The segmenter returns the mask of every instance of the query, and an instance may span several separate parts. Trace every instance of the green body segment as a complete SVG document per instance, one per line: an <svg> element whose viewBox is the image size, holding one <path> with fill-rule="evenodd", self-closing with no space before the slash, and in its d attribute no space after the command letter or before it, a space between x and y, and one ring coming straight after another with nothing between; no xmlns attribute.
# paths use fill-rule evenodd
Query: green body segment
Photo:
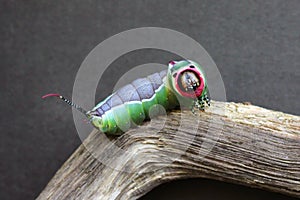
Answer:
<svg viewBox="0 0 300 200"><path fill-rule="evenodd" d="M142 124L146 120L150 119L150 117L156 116L155 106L159 105L163 106L166 110L172 109L178 105L177 99L173 92L167 88L166 84L162 84L155 92L152 97L148 99L144 99L141 101L136 101L126 102L111 109L105 112L105 114L101 116L101 119L94 118L92 121L93 125L98 128L103 132L110 134L119 135L131 128Z"/></svg>

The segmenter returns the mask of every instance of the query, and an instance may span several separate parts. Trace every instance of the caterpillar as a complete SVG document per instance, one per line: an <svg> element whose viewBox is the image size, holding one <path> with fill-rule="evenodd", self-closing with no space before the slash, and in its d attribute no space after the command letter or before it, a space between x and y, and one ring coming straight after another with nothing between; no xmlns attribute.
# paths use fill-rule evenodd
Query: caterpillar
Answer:
<svg viewBox="0 0 300 200"><path fill-rule="evenodd" d="M142 122L150 118L152 108L156 105L161 105L167 110L171 110L178 106L190 107L191 111L195 114L195 108L204 111L205 107L210 105L209 93L204 72L201 66L195 62L190 60L183 60L179 61L170 61L168 65L168 69L163 71L152 74L144 78L140 78L122 87L95 106L92 110L88 111L85 110L59 94L48 94L43 96L42 98L53 96L60 98L68 104L72 106L85 115L95 128L106 134L119 135L125 132L134 126L142 124ZM158 112L154 115L160 114Z"/></svg>

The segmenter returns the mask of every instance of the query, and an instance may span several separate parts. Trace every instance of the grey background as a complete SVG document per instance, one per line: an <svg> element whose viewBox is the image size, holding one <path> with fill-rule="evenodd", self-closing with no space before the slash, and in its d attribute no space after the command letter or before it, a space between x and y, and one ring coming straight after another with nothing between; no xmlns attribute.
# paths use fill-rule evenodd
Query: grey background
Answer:
<svg viewBox="0 0 300 200"><path fill-rule="evenodd" d="M1 78L0 104L1 116L0 153L1 157L0 168L0 199L33 199L38 195L61 165L80 144L73 121L71 109L55 100L42 101L40 97L45 93L58 92L71 98L73 84L77 70L85 57L96 45L108 37L125 30L138 27L153 26L170 28L184 33L195 39L208 51L216 63L223 77L229 101L248 101L260 106L299 115L300 111L299 97L300 57L300 3L296 0L242 1L238 0L224 1L201 0L185 1L172 0L158 1L78 1L11 1L0 1L0 40ZM162 185L141 199L156 199L158 195L163 199L292 199L278 194L210 180L196 179L177 181ZM119 77L130 68L143 63L154 62L165 63L177 56L165 52L154 50L144 50L127 54L114 62L99 83L99 89L96 97L100 100L109 94Z"/></svg>

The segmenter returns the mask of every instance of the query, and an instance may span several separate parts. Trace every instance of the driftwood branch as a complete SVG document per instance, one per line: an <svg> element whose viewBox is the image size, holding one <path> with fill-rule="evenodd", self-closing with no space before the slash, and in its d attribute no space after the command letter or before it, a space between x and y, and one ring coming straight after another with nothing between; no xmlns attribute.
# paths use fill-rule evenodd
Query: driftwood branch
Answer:
<svg viewBox="0 0 300 200"><path fill-rule="evenodd" d="M198 117L189 111L173 111L166 117L156 118L142 126L131 130L122 136L115 138L108 138L103 134L94 130L86 140L65 163L49 183L37 199L135 199L143 195L159 184L170 180L194 177L202 177L240 184L252 187L261 188L293 196L300 197L300 117L269 110L251 105L232 103L212 102L212 106L204 112L200 112ZM160 129L165 119L164 128Z"/></svg>

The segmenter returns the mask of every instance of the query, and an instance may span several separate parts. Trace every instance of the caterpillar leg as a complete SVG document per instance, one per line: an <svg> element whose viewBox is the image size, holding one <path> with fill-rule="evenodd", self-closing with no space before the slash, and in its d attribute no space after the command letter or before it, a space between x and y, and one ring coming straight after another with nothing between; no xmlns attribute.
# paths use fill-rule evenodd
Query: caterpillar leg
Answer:
<svg viewBox="0 0 300 200"><path fill-rule="evenodd" d="M205 94L204 96L201 96L194 100L192 107L191 105L191 110L194 115L195 113L195 108L196 108L201 111L204 111L206 106L210 106L210 97L209 99L208 95Z"/></svg>
<svg viewBox="0 0 300 200"><path fill-rule="evenodd" d="M204 102L208 105L206 106L210 106L210 99L208 95L204 95L204 100L203 98Z"/></svg>
<svg viewBox="0 0 300 200"><path fill-rule="evenodd" d="M191 107L191 112L195 115L196 115L195 110L196 105L195 107L195 101L194 101L192 106Z"/></svg>

